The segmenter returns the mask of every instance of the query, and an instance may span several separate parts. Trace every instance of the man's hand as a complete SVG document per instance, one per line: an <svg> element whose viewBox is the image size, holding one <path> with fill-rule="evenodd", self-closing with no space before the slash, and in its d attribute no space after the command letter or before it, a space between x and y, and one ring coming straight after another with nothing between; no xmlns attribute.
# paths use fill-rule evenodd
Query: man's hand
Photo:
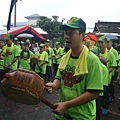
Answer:
<svg viewBox="0 0 120 120"><path fill-rule="evenodd" d="M48 93L52 93L54 90L53 86L54 88L54 84L51 82L48 83L47 84L46 82L45 87Z"/></svg>
<svg viewBox="0 0 120 120"><path fill-rule="evenodd" d="M56 107L57 108L52 111L57 114L62 115L64 114L67 108L67 102L62 102L60 103L56 103L54 104Z"/></svg>
<svg viewBox="0 0 120 120"><path fill-rule="evenodd" d="M9 68L10 66L10 64L6 64L5 67L5 68Z"/></svg>

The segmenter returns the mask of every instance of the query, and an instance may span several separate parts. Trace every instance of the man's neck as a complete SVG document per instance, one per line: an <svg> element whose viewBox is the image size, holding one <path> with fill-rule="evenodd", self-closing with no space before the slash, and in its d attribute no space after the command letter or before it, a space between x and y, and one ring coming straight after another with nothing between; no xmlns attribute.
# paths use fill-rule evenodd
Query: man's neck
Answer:
<svg viewBox="0 0 120 120"><path fill-rule="evenodd" d="M81 46L75 47L77 48L72 48L72 56L77 57L75 56L79 56L82 51L84 47L82 44Z"/></svg>
<svg viewBox="0 0 120 120"><path fill-rule="evenodd" d="M100 50L100 52L104 54L106 50L106 47L104 50Z"/></svg>
<svg viewBox="0 0 120 120"><path fill-rule="evenodd" d="M113 47L108 47L110 48L106 48L109 50Z"/></svg>

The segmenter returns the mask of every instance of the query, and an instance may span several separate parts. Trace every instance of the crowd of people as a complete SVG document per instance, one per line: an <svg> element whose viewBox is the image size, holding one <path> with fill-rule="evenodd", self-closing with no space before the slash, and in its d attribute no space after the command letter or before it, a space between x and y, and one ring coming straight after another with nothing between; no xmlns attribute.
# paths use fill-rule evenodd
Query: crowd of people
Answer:
<svg viewBox="0 0 120 120"><path fill-rule="evenodd" d="M62 48L60 42L56 42L55 47L56 48L52 48L50 42L52 42L48 39L43 43L36 43L32 44L29 39L19 42L19 39L9 34L7 34L4 40L0 40L0 81L6 73L12 70L16 70L18 68L29 70L31 70L35 72L45 80L46 88L49 93L51 93L58 89L60 89L59 103L55 104L56 108L52 111L57 114L55 116L56 120L65 120L65 117L61 116L65 113L69 115L73 120L100 120L100 115L108 115L109 105L110 102L114 102L115 98L114 93L114 80L120 79L120 71L119 67L120 65L119 60L119 56L118 51L113 48L113 40L102 35L98 40L98 46L94 46L88 47L83 40L85 36L86 27L86 23L80 18L72 17L67 24L60 26L60 29L65 31L64 38L66 43L66 47ZM34 63L32 60L34 59L38 61ZM102 112L100 111L102 107Z"/></svg>

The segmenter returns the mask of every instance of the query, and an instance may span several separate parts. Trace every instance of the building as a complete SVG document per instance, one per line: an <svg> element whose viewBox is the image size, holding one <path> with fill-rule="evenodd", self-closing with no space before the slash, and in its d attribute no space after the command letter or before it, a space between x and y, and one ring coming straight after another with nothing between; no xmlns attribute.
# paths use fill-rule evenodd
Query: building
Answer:
<svg viewBox="0 0 120 120"><path fill-rule="evenodd" d="M28 19L28 23L26 24L31 25L35 26L38 19L39 21L40 19L40 15L36 14L32 14L34 15L27 16L24 18Z"/></svg>
<svg viewBox="0 0 120 120"><path fill-rule="evenodd" d="M96 35L100 35L111 34L116 36L120 36L120 22L104 22L99 20L97 23L96 22L94 28L93 33L95 33Z"/></svg>

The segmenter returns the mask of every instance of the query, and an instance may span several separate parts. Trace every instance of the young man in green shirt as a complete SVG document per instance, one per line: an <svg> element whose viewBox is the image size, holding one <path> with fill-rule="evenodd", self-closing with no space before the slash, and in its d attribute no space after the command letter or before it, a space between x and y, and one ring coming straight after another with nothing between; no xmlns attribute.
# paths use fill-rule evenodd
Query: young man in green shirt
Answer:
<svg viewBox="0 0 120 120"><path fill-rule="evenodd" d="M39 46L40 47L40 51L35 53L36 57L37 55L39 59L39 62L36 64L35 68L35 72L44 79L45 83L47 82L46 79L46 69L48 62L48 54L45 50L45 45L41 43Z"/></svg>
<svg viewBox="0 0 120 120"><path fill-rule="evenodd" d="M60 28L65 31L64 37L67 45L70 49L62 58L61 62L60 62L56 76L54 81L46 84L47 85L46 89L51 93L55 90L60 89L60 94L59 103L55 103L56 108L52 111L59 115L56 115L56 119L59 120L66 120L66 118L60 115L62 115L65 113L69 115L72 119L73 120L95 120L96 118L96 103L95 99L99 97L100 92L103 91L103 83L102 79L103 79L101 63L97 56L95 55L90 51L89 51L87 47L82 44L83 38L85 37L86 25L86 24L81 18L73 17L68 21L68 23L61 26Z"/></svg>
<svg viewBox="0 0 120 120"><path fill-rule="evenodd" d="M17 69L18 63L18 59L20 55L20 53L18 47L12 42L13 40L13 36L9 34L7 34L5 38L6 44L6 46L4 46L2 54L3 54L4 58L4 64L5 68L4 73L11 71L9 70L13 70Z"/></svg>
<svg viewBox="0 0 120 120"><path fill-rule="evenodd" d="M108 70L106 66L102 63L101 63L103 74L103 86L104 90L102 94L101 92L99 96L96 100L96 120L100 120L101 118L101 107L105 108L105 106L109 106L109 101L108 103L109 99L109 96L107 91L108 83ZM98 47L94 46L89 49L93 52L93 53L99 57L99 52Z"/></svg>
<svg viewBox="0 0 120 120"><path fill-rule="evenodd" d="M109 75L108 76L109 78L108 79L109 83L108 81L108 87L106 89L106 96L105 94L106 99L104 101L102 106L103 108L102 113L103 115L107 115L108 114L109 104L109 92L110 94L109 90L110 92L110 87L112 82L111 81L112 76L112 72L115 68L117 65L115 57L113 53L109 51L108 52L107 45L107 38L105 36L101 36L98 41L99 51L99 58L101 61L101 62L105 63L106 61L106 66L108 70Z"/></svg>
<svg viewBox="0 0 120 120"><path fill-rule="evenodd" d="M14 43L20 50L20 46L19 39L16 37L15 37L13 43L14 41Z"/></svg>
<svg viewBox="0 0 120 120"><path fill-rule="evenodd" d="M107 38L107 49L114 54L117 64L117 66L114 71L112 71L111 79L110 92L110 96L109 100L110 102L114 102L115 98L114 93L114 80L116 80L118 75L118 65L119 59L117 50L114 49L112 45L113 45L113 40L109 38Z"/></svg>
<svg viewBox="0 0 120 120"><path fill-rule="evenodd" d="M63 49L61 47L61 43L60 42L56 42L56 53L53 60L54 73L53 76L55 78L58 67L60 62L63 55Z"/></svg>
<svg viewBox="0 0 120 120"><path fill-rule="evenodd" d="M45 49L48 53L48 63L46 69L46 78L49 83L52 79L52 68L53 62L52 64L53 60L53 56L55 56L54 53L53 49L50 47L50 40L48 38L45 43Z"/></svg>
<svg viewBox="0 0 120 120"><path fill-rule="evenodd" d="M29 42L25 42L24 45L23 50L20 51L19 64L19 68L25 69L28 70L33 70L31 61L30 60L31 57L35 55L34 54L33 52L29 50L30 43Z"/></svg>

